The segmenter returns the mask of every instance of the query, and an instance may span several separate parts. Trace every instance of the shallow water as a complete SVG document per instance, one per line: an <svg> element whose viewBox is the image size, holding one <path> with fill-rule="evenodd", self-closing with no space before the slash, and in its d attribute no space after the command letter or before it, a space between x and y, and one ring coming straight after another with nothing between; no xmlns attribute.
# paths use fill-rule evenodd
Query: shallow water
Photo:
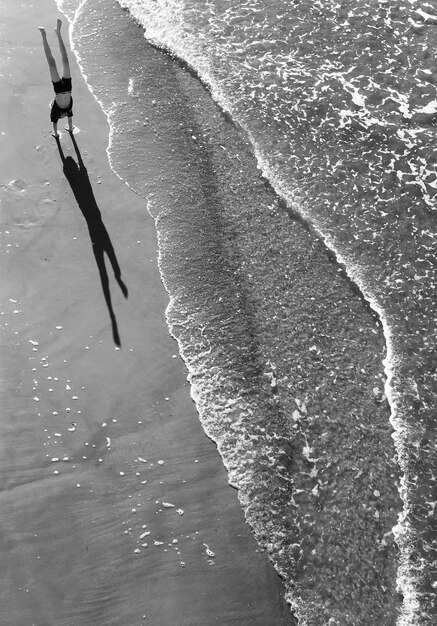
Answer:
<svg viewBox="0 0 437 626"><path fill-rule="evenodd" d="M419 4L373 2L293 4L282 2L172 2L121 1L144 26L146 38L190 63L191 71L171 56L149 46L129 12L97 0L80 3L65 0L61 7L73 21L72 42L91 88L111 120L110 162L115 172L148 201L159 237L160 269L171 300L166 317L188 367L193 394L204 429L216 442L257 539L282 574L291 606L303 624L430 623L435 610L432 546L434 535L435 334L434 115L433 19L425 17ZM151 164L162 163L161 175L154 176ZM391 530L402 513L395 531L398 555ZM401 608L395 587L405 598Z"/></svg>

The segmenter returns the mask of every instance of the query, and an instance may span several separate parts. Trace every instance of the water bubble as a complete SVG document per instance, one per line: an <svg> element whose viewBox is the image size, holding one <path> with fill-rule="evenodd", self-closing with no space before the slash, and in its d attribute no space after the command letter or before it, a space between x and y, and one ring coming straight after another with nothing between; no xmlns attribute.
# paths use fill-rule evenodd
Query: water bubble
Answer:
<svg viewBox="0 0 437 626"><path fill-rule="evenodd" d="M208 545L204 543L203 545L204 545L206 549L205 551L208 557L213 558L215 557L215 553L210 550Z"/></svg>

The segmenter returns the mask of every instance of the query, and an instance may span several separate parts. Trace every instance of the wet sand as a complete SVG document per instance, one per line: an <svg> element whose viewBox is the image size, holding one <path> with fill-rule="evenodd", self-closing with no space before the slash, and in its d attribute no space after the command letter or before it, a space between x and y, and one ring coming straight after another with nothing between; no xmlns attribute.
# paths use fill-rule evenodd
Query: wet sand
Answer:
<svg viewBox="0 0 437 626"><path fill-rule="evenodd" d="M2 325L0 442L2 581L0 594L1 624L69 625L198 624L292 624L280 579L256 544L244 520L235 491L230 488L217 450L201 429L186 378L186 370L163 317L169 300L158 273L155 229L144 200L129 190L109 169L106 152L109 130L106 118L85 85L71 53L76 146L60 121L60 143L51 138L48 104L53 95L37 25L45 25L56 59L60 59L53 30L58 15L55 3L45 0L36 5L6 0L2 21L4 57L0 95L1 143L1 319ZM67 43L68 26L64 17L64 38Z"/></svg>

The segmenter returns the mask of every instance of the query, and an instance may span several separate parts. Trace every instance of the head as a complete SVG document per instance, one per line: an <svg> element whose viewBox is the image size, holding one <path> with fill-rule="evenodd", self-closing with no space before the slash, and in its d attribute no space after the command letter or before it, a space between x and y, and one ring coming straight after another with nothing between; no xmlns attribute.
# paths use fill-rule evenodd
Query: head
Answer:
<svg viewBox="0 0 437 626"><path fill-rule="evenodd" d="M68 176L68 174L74 174L79 172L79 168L78 165L75 160L71 156L67 156L64 161L64 165L63 167L65 175Z"/></svg>

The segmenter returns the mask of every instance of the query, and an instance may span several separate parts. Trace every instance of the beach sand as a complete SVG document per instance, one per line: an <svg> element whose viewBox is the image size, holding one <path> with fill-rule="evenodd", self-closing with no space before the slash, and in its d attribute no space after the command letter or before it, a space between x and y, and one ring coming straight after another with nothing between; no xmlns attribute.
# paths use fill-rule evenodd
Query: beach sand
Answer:
<svg viewBox="0 0 437 626"><path fill-rule="evenodd" d="M44 25L59 60L53 28L59 16L54 2L43 0L35 4L6 0L2 6L2 87L0 91L1 147L1 317L2 323L0 447L1 489L2 582L0 596L2 625L78 625L268 624L293 624L279 577L254 541L216 449L201 428L186 379L187 373L164 319L168 298L158 272L155 228L142 199L127 188L109 168L106 151L109 129L105 116L87 88L72 53L76 149L61 120L59 125L65 172L56 140L51 137L48 103L54 96L37 26ZM63 36L67 43L68 24L64 17ZM121 281L116 275L115 256L121 272ZM84 167L77 170L79 152Z"/></svg>

